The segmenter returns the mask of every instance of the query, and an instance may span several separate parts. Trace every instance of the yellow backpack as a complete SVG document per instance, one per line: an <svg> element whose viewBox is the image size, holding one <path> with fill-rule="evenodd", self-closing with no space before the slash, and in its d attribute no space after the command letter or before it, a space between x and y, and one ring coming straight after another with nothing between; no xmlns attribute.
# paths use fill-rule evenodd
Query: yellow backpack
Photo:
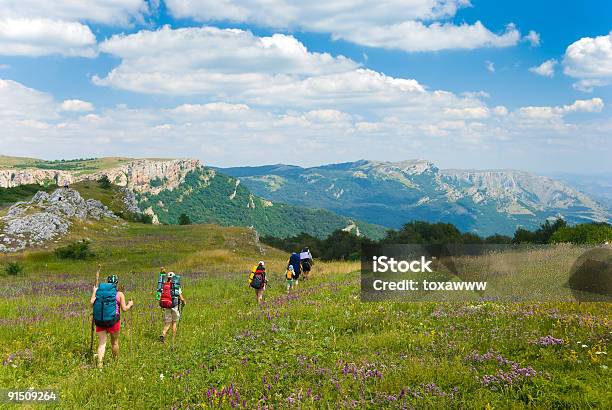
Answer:
<svg viewBox="0 0 612 410"><path fill-rule="evenodd" d="M291 271L292 270L287 269L286 274L286 279L289 280L293 279L293 275Z"/></svg>

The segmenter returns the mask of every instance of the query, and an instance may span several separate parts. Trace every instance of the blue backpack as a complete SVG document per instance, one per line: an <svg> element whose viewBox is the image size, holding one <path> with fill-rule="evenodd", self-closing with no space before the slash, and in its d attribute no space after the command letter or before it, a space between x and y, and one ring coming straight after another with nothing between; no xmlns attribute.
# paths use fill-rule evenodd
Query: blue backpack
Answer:
<svg viewBox="0 0 612 410"><path fill-rule="evenodd" d="M97 326L107 328L113 326L120 318L117 307L117 288L115 283L101 283L96 292L96 298L93 305L93 313L94 321Z"/></svg>
<svg viewBox="0 0 612 410"><path fill-rule="evenodd" d="M299 254L294 252L290 256L289 262L288 265L292 265L294 269L295 275L295 279L297 279L300 275L301 270L300 261L300 256Z"/></svg>

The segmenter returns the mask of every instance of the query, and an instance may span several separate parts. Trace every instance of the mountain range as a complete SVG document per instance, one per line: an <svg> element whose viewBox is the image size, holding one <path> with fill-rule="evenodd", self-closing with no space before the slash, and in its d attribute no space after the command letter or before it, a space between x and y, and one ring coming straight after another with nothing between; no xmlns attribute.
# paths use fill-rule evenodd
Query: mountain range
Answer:
<svg viewBox="0 0 612 410"><path fill-rule="evenodd" d="M255 228L260 234L281 237L293 236L303 232L319 237L326 237L334 231L340 229L376 239L385 235L386 228L344 216L319 208L306 208L260 198L253 194L237 179L206 167L197 159L154 159L102 158L61 161L46 161L26 158L0 157L0 196L14 198L18 188L28 188L21 200L29 200L38 187L47 190L54 186L73 186L84 195L88 193L83 184L106 177L111 184L123 188L123 206L128 214L143 213L149 215L155 224L177 224L181 214L187 215L192 223L211 223L227 226L245 226Z"/></svg>
<svg viewBox="0 0 612 410"><path fill-rule="evenodd" d="M605 202L606 194L599 195L597 199L556 179L514 170L443 170L426 160L409 160L400 162L360 161L305 168L283 164L253 167L211 168L194 159L138 159L117 157L52 161L0 156L0 192L4 198L14 198L18 191L28 193L27 199L40 187L76 185L106 177L112 185L122 187L128 212L149 214L154 223L177 224L181 214L186 214L193 223L214 223L227 226L252 226L263 235L286 237L305 232L321 238L340 228L378 240L390 228L397 228L412 220L454 223L460 230L486 236L496 233L511 234L519 227L533 229L548 218L561 217L570 223L597 221L610 221L610 202Z"/></svg>
<svg viewBox="0 0 612 410"><path fill-rule="evenodd" d="M223 168L219 171L237 178L257 195L269 199L306 207L321 207L339 214L396 229L409 220L443 221L455 224L459 229L485 235L497 233L511 234L519 227L533 229L548 218L561 217L570 223L597 221L610 221L610 206L599 202L580 191L555 179L515 170L467 170L439 169L431 161L417 159L398 162L360 161L306 168L281 164L264 166Z"/></svg>

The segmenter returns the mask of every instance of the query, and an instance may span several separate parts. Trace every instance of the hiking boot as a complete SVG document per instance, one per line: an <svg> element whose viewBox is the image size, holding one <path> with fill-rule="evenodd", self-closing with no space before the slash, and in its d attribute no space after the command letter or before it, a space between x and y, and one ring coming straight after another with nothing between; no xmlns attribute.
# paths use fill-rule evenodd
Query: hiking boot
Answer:
<svg viewBox="0 0 612 410"><path fill-rule="evenodd" d="M165 341L165 337L164 335L160 335L159 339L161 343L164 343Z"/></svg>

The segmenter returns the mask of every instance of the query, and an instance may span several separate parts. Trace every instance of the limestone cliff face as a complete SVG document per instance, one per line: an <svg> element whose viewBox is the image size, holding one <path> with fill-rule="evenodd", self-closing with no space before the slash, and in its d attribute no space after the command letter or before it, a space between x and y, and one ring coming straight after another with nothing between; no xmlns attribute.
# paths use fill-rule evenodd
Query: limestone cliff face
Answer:
<svg viewBox="0 0 612 410"><path fill-rule="evenodd" d="M155 195L165 189L171 190L175 188L183 182L186 174L202 166L200 160L190 159L179 159L175 160L156 161L150 160L135 160L119 167L100 171L86 176L80 179L92 179L97 180L105 174L113 184L125 187L137 193L150 193Z"/></svg>
<svg viewBox="0 0 612 410"><path fill-rule="evenodd" d="M74 182L74 176L68 171L34 169L0 169L0 187L5 188L10 188L22 185L33 184L42 184L50 182L60 186Z"/></svg>
<svg viewBox="0 0 612 410"><path fill-rule="evenodd" d="M60 186L86 180L97 180L105 174L112 183L138 193L147 193L156 194L165 189L173 189L183 182L186 174L202 166L200 160L190 159L162 160L151 160L143 159L129 162L117 167L98 171L90 174L81 174L69 171L33 169L0 169L0 187L7 188L28 184L42 184L51 182Z"/></svg>

